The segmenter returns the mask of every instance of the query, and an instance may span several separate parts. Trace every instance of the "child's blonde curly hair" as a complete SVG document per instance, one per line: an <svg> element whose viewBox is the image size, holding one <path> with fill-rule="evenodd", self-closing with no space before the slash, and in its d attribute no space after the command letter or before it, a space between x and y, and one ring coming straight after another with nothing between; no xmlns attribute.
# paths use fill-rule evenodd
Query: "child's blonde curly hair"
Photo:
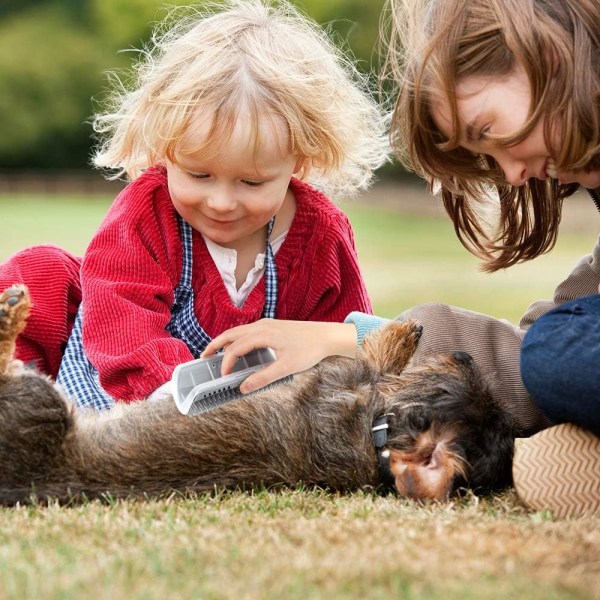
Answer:
<svg viewBox="0 0 600 600"><path fill-rule="evenodd" d="M156 28L149 47L143 51L135 67L136 79L134 89L129 92L116 76L107 112L94 116L94 128L101 142L93 161L96 166L114 170L114 177L136 178L148 167L166 160L174 162L178 146L195 114L211 114L212 122L207 146L215 152L229 139L241 109L252 115L253 135L257 143L264 118L284 119L289 135L290 151L305 161L303 177L331 194L349 194L369 184L374 172L388 157L387 125L385 114L369 90L367 78L359 73L353 63L333 44L322 30L286 1L254 0L227 0L209 8L187 7L182 19L178 10Z"/></svg>

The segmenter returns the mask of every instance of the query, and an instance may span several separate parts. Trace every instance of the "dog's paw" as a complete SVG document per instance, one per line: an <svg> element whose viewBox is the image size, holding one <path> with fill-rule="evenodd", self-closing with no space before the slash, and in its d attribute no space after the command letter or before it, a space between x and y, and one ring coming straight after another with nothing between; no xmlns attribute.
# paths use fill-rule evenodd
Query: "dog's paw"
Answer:
<svg viewBox="0 0 600 600"><path fill-rule="evenodd" d="M4 290L0 296L0 376L4 377L7 376L12 377L19 373L22 367L20 363L13 363L13 356L15 349L15 341L17 337L25 327L26 321L30 308L30 301L28 292L26 287L21 285L16 285Z"/></svg>
<svg viewBox="0 0 600 600"><path fill-rule="evenodd" d="M0 341L13 341L24 328L30 308L30 300L27 288L23 285L15 285L5 290L0 296Z"/></svg>

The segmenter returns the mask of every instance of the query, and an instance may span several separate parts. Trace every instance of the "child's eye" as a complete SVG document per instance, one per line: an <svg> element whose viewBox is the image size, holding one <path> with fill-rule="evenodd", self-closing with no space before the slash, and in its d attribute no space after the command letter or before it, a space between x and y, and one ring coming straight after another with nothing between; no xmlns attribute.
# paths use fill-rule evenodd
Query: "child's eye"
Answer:
<svg viewBox="0 0 600 600"><path fill-rule="evenodd" d="M243 180L244 181L242 182L251 187L256 187L260 186L264 183L263 181Z"/></svg>
<svg viewBox="0 0 600 600"><path fill-rule="evenodd" d="M204 179L209 177L209 173L201 172L191 171L183 167L181 167L181 171L188 176L194 179Z"/></svg>

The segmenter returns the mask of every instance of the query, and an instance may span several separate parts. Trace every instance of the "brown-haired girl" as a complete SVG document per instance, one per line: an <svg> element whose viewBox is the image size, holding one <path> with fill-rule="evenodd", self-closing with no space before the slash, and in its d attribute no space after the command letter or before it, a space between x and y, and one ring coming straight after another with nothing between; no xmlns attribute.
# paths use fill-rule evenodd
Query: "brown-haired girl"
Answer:
<svg viewBox="0 0 600 600"><path fill-rule="evenodd" d="M600 4L599 0L393 0L392 7L395 28L389 63L400 85L392 123L393 145L406 166L426 179L431 190L438 190L462 243L483 260L485 270L492 271L530 260L551 249L557 238L564 200L583 185L599 207L600 177ZM551 507L557 512L600 510L600 371L597 360L600 355L600 244L557 289L552 302L533 303L519 325L528 332L522 343L520 369L525 387L551 424L573 423L552 428L524 443L515 461L515 483L525 502L537 508ZM526 458L545 454L540 466L555 462L556 468L574 478L573 484L552 482ZM582 475L589 478L589 491L578 496L575 480ZM578 456L571 456L565 449L576 445L582 448Z"/></svg>

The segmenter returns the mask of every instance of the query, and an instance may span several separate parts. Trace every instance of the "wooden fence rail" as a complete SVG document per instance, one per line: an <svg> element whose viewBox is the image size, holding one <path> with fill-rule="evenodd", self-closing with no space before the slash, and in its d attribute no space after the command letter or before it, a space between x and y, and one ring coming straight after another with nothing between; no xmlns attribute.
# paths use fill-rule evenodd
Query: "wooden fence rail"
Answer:
<svg viewBox="0 0 600 600"><path fill-rule="evenodd" d="M103 177L101 173L90 170L6 170L0 169L0 195L101 195L114 196L124 187L125 183L121 181L109 181Z"/></svg>

